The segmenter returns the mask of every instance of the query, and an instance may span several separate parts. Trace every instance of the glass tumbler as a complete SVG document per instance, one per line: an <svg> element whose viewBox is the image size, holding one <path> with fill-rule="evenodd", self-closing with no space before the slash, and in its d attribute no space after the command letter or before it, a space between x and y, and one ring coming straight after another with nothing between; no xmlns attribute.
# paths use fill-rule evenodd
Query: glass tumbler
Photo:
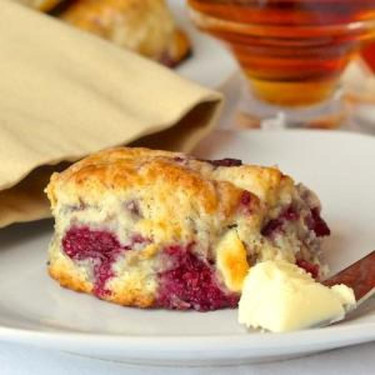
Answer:
<svg viewBox="0 0 375 375"><path fill-rule="evenodd" d="M362 47L364 43L375 39L375 0L188 0L191 18L198 27L226 43L236 58L246 78L246 83L241 102L241 111L262 125L273 121L283 127L337 127L342 119L343 109L340 90L340 77L348 64Z"/></svg>

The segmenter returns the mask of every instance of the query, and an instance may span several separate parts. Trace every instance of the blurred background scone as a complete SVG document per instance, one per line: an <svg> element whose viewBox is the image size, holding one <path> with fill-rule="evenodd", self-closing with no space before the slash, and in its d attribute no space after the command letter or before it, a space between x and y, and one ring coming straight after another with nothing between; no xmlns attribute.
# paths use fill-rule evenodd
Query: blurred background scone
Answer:
<svg viewBox="0 0 375 375"><path fill-rule="evenodd" d="M177 30L172 16L164 0L77 0L61 14L61 18L67 22L81 29L86 30L110 41L122 47L131 49L143 55L164 63L169 66L173 66L186 56L189 50L188 41L182 32Z"/></svg>
<svg viewBox="0 0 375 375"><path fill-rule="evenodd" d="M34 8L49 12L71 25L105 39L123 48L132 50L144 56L160 62L165 65L171 67L176 65L190 54L190 42L185 33L176 26L173 16L165 0L44 0L16 0Z"/></svg>

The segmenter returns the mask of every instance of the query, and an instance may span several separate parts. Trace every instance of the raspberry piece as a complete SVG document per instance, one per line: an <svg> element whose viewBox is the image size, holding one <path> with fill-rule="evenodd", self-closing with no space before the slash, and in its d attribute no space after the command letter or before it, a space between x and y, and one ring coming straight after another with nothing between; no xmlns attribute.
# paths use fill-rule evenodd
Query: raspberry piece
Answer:
<svg viewBox="0 0 375 375"><path fill-rule="evenodd" d="M319 208L315 208L311 209L312 220L308 222L308 225L309 229L314 231L317 237L330 236L331 232L328 226L325 221L324 221L320 215L320 211Z"/></svg>
<svg viewBox="0 0 375 375"><path fill-rule="evenodd" d="M65 254L73 260L78 261L91 260L94 265L93 269L94 275L94 286L93 293L101 299L110 293L106 287L107 281L114 276L112 268L113 263L117 260L118 256L127 250L138 249L140 245L146 245L152 241L145 238L138 234L133 235L130 244L122 247L117 238L110 232L102 230L93 230L85 226L83 227L71 227L62 240L62 244Z"/></svg>
<svg viewBox="0 0 375 375"><path fill-rule="evenodd" d="M299 214L295 210L293 207L289 207L283 212L275 219L270 220L263 228L261 232L263 236L267 236L268 237L272 235L274 233L282 229L283 226L285 222L298 220L299 218Z"/></svg>
<svg viewBox="0 0 375 375"><path fill-rule="evenodd" d="M252 196L250 192L246 191L244 191L241 196L241 204L245 206L246 206L250 205L252 198Z"/></svg>
<svg viewBox="0 0 375 375"><path fill-rule="evenodd" d="M283 218L288 221L294 221L299 219L299 214L295 210L293 207L289 207L281 216Z"/></svg>
<svg viewBox="0 0 375 375"><path fill-rule="evenodd" d="M173 160L178 163L182 163L186 161L186 158L180 157L174 157Z"/></svg>
<svg viewBox="0 0 375 375"><path fill-rule="evenodd" d="M102 259L110 257L120 249L122 248L118 240L110 232L95 230L91 230L87 227L71 227L62 240L64 250L67 255L74 260L84 260L90 258L98 258Z"/></svg>
<svg viewBox="0 0 375 375"><path fill-rule="evenodd" d="M214 268L202 260L192 253L192 245L185 247L176 245L167 247L164 252L173 260L174 267L160 274L160 286L158 300L158 306L171 309L185 310L190 309L194 309L198 311L208 311L228 307L233 308L237 307L239 296L236 294L225 293L220 287L215 274Z"/></svg>
<svg viewBox="0 0 375 375"><path fill-rule="evenodd" d="M318 278L319 274L319 265L311 263L307 261L302 259L298 259L296 262L296 265L301 268L303 268L306 272L310 273L313 278L316 279Z"/></svg>
<svg viewBox="0 0 375 375"><path fill-rule="evenodd" d="M214 160L207 160L207 162L216 167L233 167L240 166L243 164L242 160L229 158L224 158L226 159Z"/></svg>
<svg viewBox="0 0 375 375"><path fill-rule="evenodd" d="M261 232L262 235L268 237L270 236L277 231L282 228L283 222L281 219L272 219L274 220L270 220L263 228Z"/></svg>

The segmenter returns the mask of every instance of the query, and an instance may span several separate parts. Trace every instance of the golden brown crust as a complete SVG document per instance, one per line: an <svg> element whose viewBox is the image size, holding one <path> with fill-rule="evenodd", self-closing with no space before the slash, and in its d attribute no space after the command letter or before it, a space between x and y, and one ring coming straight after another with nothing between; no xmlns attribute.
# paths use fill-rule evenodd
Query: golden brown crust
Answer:
<svg viewBox="0 0 375 375"><path fill-rule="evenodd" d="M63 20L76 27L94 34L110 41L122 47L133 50L147 57L163 62L167 65L174 65L188 54L190 49L190 43L186 35L176 28L173 18L164 0L91 0L77 0L64 11L61 16Z"/></svg>
<svg viewBox="0 0 375 375"><path fill-rule="evenodd" d="M141 285L135 285L127 284L114 289L110 296L102 298L112 302L124 306L134 306L144 308L154 306L155 302L155 295L145 293ZM52 264L48 269L49 275L61 285L59 286L81 293L92 294L93 288L92 284L87 282L78 276L74 268L56 264Z"/></svg>
<svg viewBox="0 0 375 375"><path fill-rule="evenodd" d="M41 11L46 12L50 11L65 0L16 0L30 7L37 9Z"/></svg>
<svg viewBox="0 0 375 375"><path fill-rule="evenodd" d="M186 58L190 53L191 51L191 45L190 40L187 35L183 30L179 29L177 29L174 34L173 42L172 42L170 47L169 50L169 54L172 66L175 65ZM162 60L161 58L161 62L163 62Z"/></svg>
<svg viewBox="0 0 375 375"><path fill-rule="evenodd" d="M123 306L129 306L142 308L155 307L155 297L150 295L145 297L139 290L133 290L126 288L122 290L118 290L108 301Z"/></svg>
<svg viewBox="0 0 375 375"><path fill-rule="evenodd" d="M250 191L260 198L270 209L280 204L280 200L285 200L285 205L292 198L295 188L293 179L285 175L276 167L263 167L255 165L242 165L239 170L232 168L223 168L217 169L214 173L214 178L223 180L230 181L237 186Z"/></svg>
<svg viewBox="0 0 375 375"><path fill-rule="evenodd" d="M90 294L93 288L92 284L88 282L78 275L74 267L64 262L53 262L48 268L49 275L54 279L59 282L61 286L78 292L81 292Z"/></svg>
<svg viewBox="0 0 375 375"><path fill-rule="evenodd" d="M144 308L155 306L155 294L149 293L145 293L141 280L134 284L129 283L125 283L121 286L117 286L112 289L113 291L111 295L108 299L108 301L124 306L133 306L137 307Z"/></svg>
<svg viewBox="0 0 375 375"><path fill-rule="evenodd" d="M158 193L164 202L163 196L168 197L183 189L184 196L190 196L209 214L220 209L225 216L231 216L237 207L239 198L243 190L226 181L215 180L202 176L200 169L203 163L193 160L189 161L189 168L174 159L180 157L185 159L185 156L177 153L162 151L157 151L139 148L135 149L129 148L118 148L95 154L77 163L61 174L54 174L48 187L47 192L53 208L57 201L56 192L63 189L67 192L71 191L70 198L75 194L77 199L84 199L88 202L101 202L103 192L120 193L127 189L151 189L155 187L159 188L162 183L162 189L158 189ZM258 198L254 196L252 202L257 202Z"/></svg>

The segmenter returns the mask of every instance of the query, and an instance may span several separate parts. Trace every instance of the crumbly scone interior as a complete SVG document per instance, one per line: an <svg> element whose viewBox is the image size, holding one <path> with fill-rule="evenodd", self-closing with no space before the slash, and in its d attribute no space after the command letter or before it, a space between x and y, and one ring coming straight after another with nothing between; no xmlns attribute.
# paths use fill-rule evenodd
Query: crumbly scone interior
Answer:
<svg viewBox="0 0 375 375"><path fill-rule="evenodd" d="M265 221L262 228L262 234L266 239L258 255L258 261L277 259L281 258L294 263L300 258L320 267L322 237L329 234L328 226L315 231L313 220L320 220L321 204L316 194L302 184L295 184L291 178L282 174L277 168L268 168L256 166L241 166L242 171L237 171L232 168L220 168L215 171L215 178L230 181L237 186L250 191L259 197L266 207ZM321 277L326 271L321 266ZM313 212L320 217L312 218L312 212Z"/></svg>

